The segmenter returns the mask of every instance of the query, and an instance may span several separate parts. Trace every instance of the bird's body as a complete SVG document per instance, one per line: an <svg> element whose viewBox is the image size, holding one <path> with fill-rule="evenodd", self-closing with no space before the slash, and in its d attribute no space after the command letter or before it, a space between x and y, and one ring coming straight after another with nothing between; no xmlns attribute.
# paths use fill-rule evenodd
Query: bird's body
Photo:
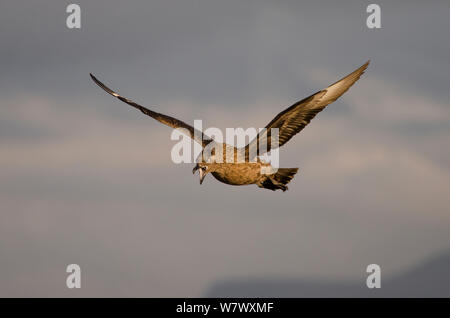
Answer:
<svg viewBox="0 0 450 318"><path fill-rule="evenodd" d="M329 104L333 102L349 89L359 78L363 74L369 63L369 61L355 71L328 87L298 102L280 113L245 147L239 148L226 144L217 142L191 126L175 118L155 112L117 94L91 75L94 82L107 92L122 101L138 109L147 115L171 127L184 130L195 141L202 145L203 149L196 161L198 161L192 172L199 171L201 184L207 173L211 173L219 182L231 185L244 185L255 184L259 187L274 190L280 189L284 191L287 190L287 185L297 172L299 168L276 168L260 159L261 155L283 145L299 132L322 110ZM274 129L279 132L276 138L277 142L273 143L272 133ZM264 145L267 147L259 149L260 145Z"/></svg>
<svg viewBox="0 0 450 318"><path fill-rule="evenodd" d="M273 190L280 189L284 191L287 190L286 184L290 181L297 172L299 168L283 168L275 169L269 164L259 162L257 163L242 163L214 164L211 174L219 181L231 185L246 185L255 184L259 187ZM262 173L265 169L267 173Z"/></svg>
<svg viewBox="0 0 450 318"><path fill-rule="evenodd" d="M254 184L260 180L262 175L261 170L262 163L258 162L259 163L224 163L212 164L210 168L212 175L219 181L231 185L245 185ZM268 167L271 165L264 164Z"/></svg>
<svg viewBox="0 0 450 318"><path fill-rule="evenodd" d="M285 169L287 168L276 169L270 163L266 163L258 157L251 161L246 153L246 148L239 148L223 143L218 143L213 141L208 145L208 149L202 151L197 158L197 164L193 171L194 173L200 169L202 183L204 177L202 173L202 168L206 169L205 171L209 172L220 182L231 185L246 185L255 184L262 188L269 188L273 190L278 189L287 190L286 182L287 184L297 172L298 168ZM288 174L285 179L280 173Z"/></svg>

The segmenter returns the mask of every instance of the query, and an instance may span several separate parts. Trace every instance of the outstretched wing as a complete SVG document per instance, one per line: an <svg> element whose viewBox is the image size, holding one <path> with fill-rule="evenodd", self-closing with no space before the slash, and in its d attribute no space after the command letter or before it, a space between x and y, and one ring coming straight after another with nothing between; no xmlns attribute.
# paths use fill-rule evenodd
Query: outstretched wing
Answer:
<svg viewBox="0 0 450 318"><path fill-rule="evenodd" d="M257 137L250 142L245 148L246 158L253 157L257 154L261 155L271 150L271 128L278 129L278 147L280 147L290 140L295 135L301 131L313 118L329 104L335 101L351 87L360 77L364 72L370 61L367 61L365 64L350 74L326 88L296 103L280 113L266 126L264 130L259 133ZM267 145L265 149L259 149L259 145ZM274 141L273 149L277 147L275 140Z"/></svg>
<svg viewBox="0 0 450 318"><path fill-rule="evenodd" d="M164 124L176 129L177 128L184 129L188 131L191 138L200 144L204 147L213 140L204 134L200 131L189 125L184 122L172 117L159 113L153 111L145 107L138 104L133 101L123 97L109 88L104 84L97 79L92 73L90 75L93 81L100 87L108 93L133 107L137 108L143 113L151 117Z"/></svg>

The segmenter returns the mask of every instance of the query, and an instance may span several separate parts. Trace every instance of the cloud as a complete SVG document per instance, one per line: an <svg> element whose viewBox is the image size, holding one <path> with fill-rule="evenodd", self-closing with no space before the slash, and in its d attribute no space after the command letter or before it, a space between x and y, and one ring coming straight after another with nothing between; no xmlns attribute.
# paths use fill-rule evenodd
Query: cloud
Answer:
<svg viewBox="0 0 450 318"><path fill-rule="evenodd" d="M212 281L228 277L317 277L325 279L360 278L368 263L379 262L385 274L399 272L439 250L448 249L450 220L448 213L449 163L448 84L447 42L442 41L448 29L447 5L382 4L383 30L364 29L365 6L358 2L306 4L297 1L271 2L131 2L81 1L82 29L75 33L65 28L65 4L48 1L31 10L25 2L11 2L0 12L1 40L5 49L0 51L2 97L0 101L0 255L0 295L73 296L64 286L66 264L79 262L87 282L77 296L199 296ZM322 112L281 150L281 166L301 168L286 193L264 191L255 186L231 187L209 177L201 187L191 173L192 165L174 165L170 160L171 130L100 91L88 78L91 71L122 94L159 112L175 116L187 122L203 118L204 127L262 127L287 106L334 82L370 57L373 62L364 76L340 99Z"/></svg>

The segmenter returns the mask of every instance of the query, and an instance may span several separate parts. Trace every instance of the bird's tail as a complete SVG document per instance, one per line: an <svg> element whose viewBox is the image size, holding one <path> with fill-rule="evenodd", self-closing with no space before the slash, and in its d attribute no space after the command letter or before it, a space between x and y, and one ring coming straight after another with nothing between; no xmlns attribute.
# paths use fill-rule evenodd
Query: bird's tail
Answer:
<svg viewBox="0 0 450 318"><path fill-rule="evenodd" d="M294 175L298 172L298 168L279 168L277 172L275 174L267 176L267 178L262 182L260 187L273 190L282 189L280 190L284 191L288 190L287 184L293 179Z"/></svg>

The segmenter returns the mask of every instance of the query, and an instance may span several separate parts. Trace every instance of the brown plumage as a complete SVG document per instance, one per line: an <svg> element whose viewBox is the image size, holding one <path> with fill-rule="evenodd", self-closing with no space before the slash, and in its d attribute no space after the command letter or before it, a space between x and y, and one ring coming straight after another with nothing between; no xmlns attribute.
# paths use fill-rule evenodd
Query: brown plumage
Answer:
<svg viewBox="0 0 450 318"><path fill-rule="evenodd" d="M355 71L326 88L294 104L277 115L256 138L243 148L238 148L216 142L191 126L175 118L152 111L118 94L110 89L91 74L90 75L94 82L108 93L122 101L138 109L145 114L173 128L182 129L187 132L192 139L201 144L203 149L192 172L199 171L201 185L207 173L211 173L218 180L229 185L242 185L255 184L260 187L272 190L280 189L284 191L288 189L287 185L297 172L299 168L283 168L275 169L269 164L262 161L257 157L271 150L271 146L280 147L290 140L294 135L298 133L321 111L329 104L333 102L348 90L360 77L368 66L369 61ZM278 144L272 142L271 129L278 129ZM226 159L227 153L235 160L229 164ZM258 149L261 144L267 145L266 149Z"/></svg>

